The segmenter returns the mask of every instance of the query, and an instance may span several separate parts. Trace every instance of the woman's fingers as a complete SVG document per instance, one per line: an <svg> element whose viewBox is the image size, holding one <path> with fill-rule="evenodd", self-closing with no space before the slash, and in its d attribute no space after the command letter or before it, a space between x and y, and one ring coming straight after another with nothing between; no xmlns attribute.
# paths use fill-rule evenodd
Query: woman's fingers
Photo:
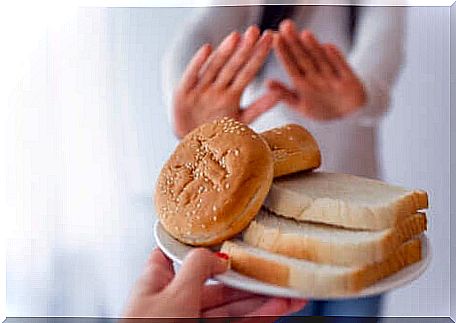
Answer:
<svg viewBox="0 0 456 323"><path fill-rule="evenodd" d="M227 86L233 79L236 74L248 60L251 55L255 45L260 35L260 31L258 27L254 26L250 26L247 30L242 38L241 43L238 49L235 54L231 57L227 63L221 70L215 81L216 86L222 88Z"/></svg>
<svg viewBox="0 0 456 323"><path fill-rule="evenodd" d="M300 38L306 50L312 58L316 65L319 72L326 76L335 75L335 68L331 64L327 57L326 53L322 45L318 41L312 33L308 31L303 31Z"/></svg>
<svg viewBox="0 0 456 323"><path fill-rule="evenodd" d="M353 75L353 73L351 67L350 67L341 51L334 45L330 44L324 44L323 47L327 56L329 60L336 70L338 75L342 77L349 77Z"/></svg>
<svg viewBox="0 0 456 323"><path fill-rule="evenodd" d="M279 102L282 96L282 93L278 91L269 91L263 95L251 104L245 109L241 111L241 114L239 118L242 123L249 124L255 120L261 115L270 109Z"/></svg>
<svg viewBox="0 0 456 323"><path fill-rule="evenodd" d="M186 92L195 86L198 80L199 74L202 67L207 60L212 51L212 48L210 44L206 44L201 47L193 57L183 74L181 84L182 90Z"/></svg>
<svg viewBox="0 0 456 323"><path fill-rule="evenodd" d="M301 79L303 75L301 71L284 41L282 37L277 33L274 38L274 44L273 42L274 52L277 57L284 67L286 71L290 77L295 83Z"/></svg>
<svg viewBox="0 0 456 323"><path fill-rule="evenodd" d="M222 67L224 66L235 50L240 40L240 34L237 32L233 32L225 38L219 46L212 54L209 59L206 66L204 66L200 76L199 87L204 87L213 82Z"/></svg>
<svg viewBox="0 0 456 323"><path fill-rule="evenodd" d="M167 286L174 277L174 271L171 260L164 255L160 249L156 248L152 252L149 257L148 263L144 272L137 283L138 289L140 289L142 293L151 294L157 293Z"/></svg>
<svg viewBox="0 0 456 323"><path fill-rule="evenodd" d="M282 298L271 298L261 306L250 313L249 312L249 316L280 316L290 314L299 310L303 308L308 302L304 300L294 300Z"/></svg>
<svg viewBox="0 0 456 323"><path fill-rule="evenodd" d="M259 41L256 44L254 50L249 59L241 69L235 77L230 87L231 90L239 92L243 91L247 85L251 82L263 64L272 46L273 37L271 31L265 31Z"/></svg>
<svg viewBox="0 0 456 323"><path fill-rule="evenodd" d="M280 99L288 104L293 106L297 104L299 101L299 99L296 93L281 82L274 80L268 80L266 84L270 91L281 93L280 94Z"/></svg>
<svg viewBox="0 0 456 323"><path fill-rule="evenodd" d="M268 298L264 296L259 296L255 295L245 299L231 302L221 306L204 311L203 316L208 317L242 317L248 314L253 312L264 305L268 300Z"/></svg>
<svg viewBox="0 0 456 323"><path fill-rule="evenodd" d="M294 24L291 20L286 20L280 24L279 31L280 37L283 38L294 60L299 67L302 72L307 73L311 73L316 72L317 68L312 58L309 54L305 49L299 37Z"/></svg>
<svg viewBox="0 0 456 323"><path fill-rule="evenodd" d="M228 304L233 302L238 301L256 296L256 295L251 293L236 289L231 288L226 286L222 284L215 284L211 285L207 285L204 287L202 299L202 310L205 311Z"/></svg>
<svg viewBox="0 0 456 323"><path fill-rule="evenodd" d="M201 297L206 280L218 274L225 272L228 268L228 261L225 260L218 257L212 252L207 249L202 248L198 248L191 251L184 260L182 267L168 287L173 294L179 295L185 299L192 299L196 300Z"/></svg>
<svg viewBox="0 0 456 323"><path fill-rule="evenodd" d="M155 248L150 255L148 260L148 264L151 265L159 265L159 266L164 268L173 274L174 274L174 269L172 260L167 257L159 248Z"/></svg>

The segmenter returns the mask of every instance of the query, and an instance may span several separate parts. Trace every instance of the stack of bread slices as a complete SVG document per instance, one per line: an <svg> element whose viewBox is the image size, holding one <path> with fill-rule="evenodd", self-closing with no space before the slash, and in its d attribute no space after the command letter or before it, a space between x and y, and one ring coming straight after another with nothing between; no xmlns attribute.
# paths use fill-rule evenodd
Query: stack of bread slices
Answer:
<svg viewBox="0 0 456 323"><path fill-rule="evenodd" d="M422 255L421 235L427 228L426 214L419 211L428 208L428 198L426 192L419 190L411 190L387 184L380 181L352 175L314 171L320 164L320 153L315 141L310 134L297 126L288 126L263 133L274 154L274 178L272 186L261 210L243 233L241 239L224 241L221 250L230 255L232 269L246 275L268 283L297 289L315 297L326 297L355 293L421 259ZM286 134L287 130L294 133L298 131L302 134L290 141Z"/></svg>

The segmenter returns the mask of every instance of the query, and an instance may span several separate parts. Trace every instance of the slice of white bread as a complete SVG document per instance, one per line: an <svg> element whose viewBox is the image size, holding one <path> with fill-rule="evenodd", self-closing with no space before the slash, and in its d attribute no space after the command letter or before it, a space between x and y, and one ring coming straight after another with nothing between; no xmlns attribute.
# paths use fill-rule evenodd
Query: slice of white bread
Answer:
<svg viewBox="0 0 456 323"><path fill-rule="evenodd" d="M243 233L243 240L250 245L275 253L282 254L294 258L303 259L319 263L346 266L360 266L380 261L384 259L402 244L417 235L425 231L427 227L426 215L422 213L417 213L406 217L394 227L379 231L362 231L321 224L317 224L279 217L265 210L261 210L255 219Z"/></svg>
<svg viewBox="0 0 456 323"><path fill-rule="evenodd" d="M346 174L319 172L309 172L290 175L276 179L274 181L264 205L270 210L279 215L299 220L330 224L348 228L371 230L381 230L392 227L403 218L418 211L428 207L428 200L427 193L421 190L412 190L395 186L376 180Z"/></svg>
<svg viewBox="0 0 456 323"><path fill-rule="evenodd" d="M418 262L421 258L421 239L412 239L399 247L386 259L380 262L362 267L350 267L326 265L292 258L277 254L253 247L241 241L233 240L224 242L221 251L229 255L231 268L242 274L268 283L299 290L315 298L349 294L357 292L413 263Z"/></svg>

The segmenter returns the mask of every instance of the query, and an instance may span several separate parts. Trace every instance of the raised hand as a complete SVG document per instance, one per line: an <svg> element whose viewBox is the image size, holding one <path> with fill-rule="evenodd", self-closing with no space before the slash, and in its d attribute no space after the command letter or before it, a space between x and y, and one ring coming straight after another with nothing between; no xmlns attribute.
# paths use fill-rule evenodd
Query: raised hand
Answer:
<svg viewBox="0 0 456 323"><path fill-rule="evenodd" d="M250 26L242 37L239 33L234 32L227 36L214 52L210 44L205 44L196 53L186 69L174 96L174 128L176 134L181 137L200 125L218 118L228 116L248 124L277 103L280 93L273 91L269 91L258 99L245 109L240 108L241 97L245 89L255 76L263 64L272 46L272 33L266 30L260 38L260 31L256 26Z"/></svg>
<svg viewBox="0 0 456 323"><path fill-rule="evenodd" d="M294 88L290 88L277 80L269 80L267 84L269 89L275 92L280 91L282 95L282 100L305 117L314 120L328 120L342 118L362 108L366 101L366 94L362 83L347 62L344 56L336 46L327 44L322 46L311 32L303 31L299 35L293 22L286 19L280 26L279 31L274 38L274 52L290 77Z"/></svg>

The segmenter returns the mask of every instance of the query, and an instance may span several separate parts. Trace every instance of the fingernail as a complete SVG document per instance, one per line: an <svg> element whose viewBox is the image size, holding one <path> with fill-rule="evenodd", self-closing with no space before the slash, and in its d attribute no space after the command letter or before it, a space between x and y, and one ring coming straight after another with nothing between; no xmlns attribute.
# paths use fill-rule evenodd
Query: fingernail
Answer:
<svg viewBox="0 0 456 323"><path fill-rule="evenodd" d="M287 19L283 21L283 23L284 27L288 26L288 28L289 28L293 31L295 30L294 25L295 24L291 21L293 20Z"/></svg>
<svg viewBox="0 0 456 323"><path fill-rule="evenodd" d="M232 31L226 39L228 41L232 40L232 39L237 37L239 34L237 31L233 31L233 33Z"/></svg>
<svg viewBox="0 0 456 323"><path fill-rule="evenodd" d="M230 33L222 42L219 47L224 47L222 48L228 47L228 48L232 46L237 42L237 38L239 38L240 37L238 32L237 31L233 31L235 32Z"/></svg>
<svg viewBox="0 0 456 323"><path fill-rule="evenodd" d="M312 39L314 39L314 37L312 33L306 30L307 31L303 31L302 34L305 38Z"/></svg>
<svg viewBox="0 0 456 323"><path fill-rule="evenodd" d="M262 37L271 36L273 35L273 32L269 29L267 29L263 32Z"/></svg>
<svg viewBox="0 0 456 323"><path fill-rule="evenodd" d="M252 32L253 31L259 30L258 26L254 25L252 25L248 27L247 30L248 31Z"/></svg>
<svg viewBox="0 0 456 323"><path fill-rule="evenodd" d="M229 260L229 255L225 253L221 252L216 252L215 255L220 258L225 260Z"/></svg>

